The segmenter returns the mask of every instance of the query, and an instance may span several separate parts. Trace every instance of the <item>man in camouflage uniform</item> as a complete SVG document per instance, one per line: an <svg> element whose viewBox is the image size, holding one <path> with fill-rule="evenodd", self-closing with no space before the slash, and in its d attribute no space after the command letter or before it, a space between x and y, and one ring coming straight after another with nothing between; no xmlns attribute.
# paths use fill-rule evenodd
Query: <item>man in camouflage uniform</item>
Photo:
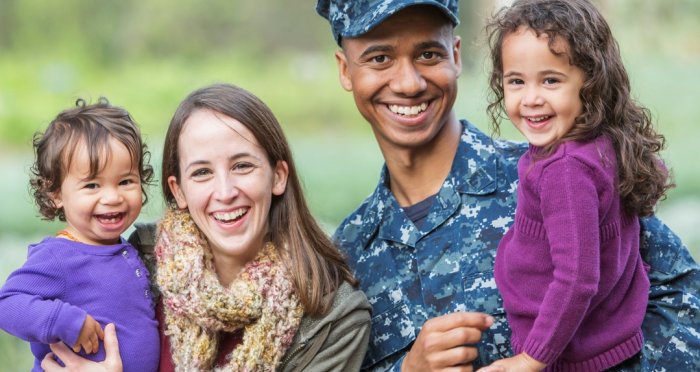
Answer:
<svg viewBox="0 0 700 372"><path fill-rule="evenodd" d="M458 121L453 110L461 68L460 39L452 33L457 23L457 0L318 0L317 12L330 21L335 38L341 48L336 54L342 87L352 92L359 111L371 125L386 162L375 192L341 223L334 237L346 255L373 307L372 335L363 368L375 370L433 370L457 365L460 370L471 370L512 354L508 340L510 333L493 276L494 258L499 241L512 222L516 203L517 161L527 145L491 139L466 120ZM643 352L616 369L621 370L700 371L699 298L700 270L678 238L656 218L642 220L642 255L650 267L651 290L647 314L643 326L646 343Z"/></svg>

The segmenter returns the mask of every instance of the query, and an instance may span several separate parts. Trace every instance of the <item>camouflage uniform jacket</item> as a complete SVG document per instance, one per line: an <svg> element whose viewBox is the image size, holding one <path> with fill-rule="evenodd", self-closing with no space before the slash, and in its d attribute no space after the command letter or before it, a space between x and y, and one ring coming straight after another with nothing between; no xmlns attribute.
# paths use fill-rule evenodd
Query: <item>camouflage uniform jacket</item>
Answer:
<svg viewBox="0 0 700 372"><path fill-rule="evenodd" d="M442 185L421 229L416 228L403 211L389 189L388 174L385 166L377 188L362 204L341 223L334 238L345 254L373 308L372 326L369 346L363 365L364 370L397 370L426 320L456 311L477 311L493 315L496 323L483 334L478 346L479 356L474 363L475 369L512 354L509 342L510 331L505 318L502 301L493 277L494 259L499 241L512 223L516 204L517 161L527 148L527 144L493 140L468 122L463 120L464 130L449 174ZM700 301L697 296L700 288L700 269L675 235L656 218L642 221L642 255L652 268L650 302L643 327L646 342L643 354L626 364L630 370L660 370L661 363L669 370L691 370L700 366L695 354L700 346Z"/></svg>

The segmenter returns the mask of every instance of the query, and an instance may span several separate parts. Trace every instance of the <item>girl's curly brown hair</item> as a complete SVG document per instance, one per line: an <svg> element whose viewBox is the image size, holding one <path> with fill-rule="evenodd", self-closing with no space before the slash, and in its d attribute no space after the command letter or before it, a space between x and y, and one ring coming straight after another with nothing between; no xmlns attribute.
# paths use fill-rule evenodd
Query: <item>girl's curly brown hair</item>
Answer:
<svg viewBox="0 0 700 372"><path fill-rule="evenodd" d="M102 96L97 103L88 105L83 99L78 99L75 107L59 113L55 119L50 122L45 132L34 134L33 142L35 161L31 168L30 187L42 218L46 220L58 219L65 222L65 214L62 208L56 208L52 196L59 192L63 181L70 168L72 158L78 146L85 146L90 160L90 178L95 177L100 171L108 156L109 142L110 138L114 138L126 146L130 154L132 162L138 168L144 205L148 199L144 188L151 183L154 174L152 168L149 164L150 154L142 140L139 128L127 111L122 108L110 105L107 99Z"/></svg>
<svg viewBox="0 0 700 372"><path fill-rule="evenodd" d="M583 112L575 120L573 128L565 135L546 149L549 153L561 142L571 140L588 141L600 135L606 135L611 139L616 150L618 165L618 188L625 211L631 215L646 216L653 214L655 203L665 197L666 191L673 186L668 171L659 155L665 144L665 138L654 131L649 110L635 102L631 96L629 79L621 58L618 44L604 18L589 0L517 0L510 6L500 10L486 27L491 55L492 69L489 79L490 89L488 111L494 130L498 133L500 120L504 118L504 101L502 53L502 45L505 37L523 26L533 30L538 35L547 35L552 53L561 54L552 47L557 38L567 41L570 63L584 71L585 80L580 92Z"/></svg>

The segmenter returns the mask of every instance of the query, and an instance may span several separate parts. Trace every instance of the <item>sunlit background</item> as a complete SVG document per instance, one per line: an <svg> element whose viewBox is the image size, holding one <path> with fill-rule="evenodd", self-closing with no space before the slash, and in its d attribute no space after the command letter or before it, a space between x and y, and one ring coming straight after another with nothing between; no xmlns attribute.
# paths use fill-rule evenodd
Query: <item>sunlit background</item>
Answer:
<svg viewBox="0 0 700 372"><path fill-rule="evenodd" d="M333 53L336 48L327 23L313 11L313 1L233 0L131 0L109 1L87 0L0 0L0 197L0 283L25 260L27 245L59 230L61 225L40 220L28 190L28 170L32 160L31 138L60 111L71 106L80 97L94 102L101 96L128 109L141 126L153 155L151 162L158 170L165 127L179 102L191 91L212 82L229 82L242 86L262 98L278 116L291 142L313 212L329 232L373 190L383 161L366 122L358 115L351 96L339 87ZM658 213L684 240L696 257L700 259L700 175L698 143L700 108L700 0L598 0L619 41L637 99L651 109L660 132L666 136L668 148L663 154L673 172L677 186L659 206ZM463 40L462 56L465 62L456 109L459 117L468 119L488 131L485 109L486 95L483 22L501 0L462 1L462 23L457 29ZM0 330L0 371L29 370L32 362L29 346ZM158 187L150 190L151 199L139 220L156 221L163 207ZM503 125L505 138L522 139L507 125Z"/></svg>

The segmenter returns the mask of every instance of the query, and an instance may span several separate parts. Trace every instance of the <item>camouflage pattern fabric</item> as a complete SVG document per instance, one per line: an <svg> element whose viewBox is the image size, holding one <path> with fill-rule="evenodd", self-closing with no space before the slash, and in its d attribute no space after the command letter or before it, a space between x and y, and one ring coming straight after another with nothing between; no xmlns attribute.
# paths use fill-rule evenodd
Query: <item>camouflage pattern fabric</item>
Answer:
<svg viewBox="0 0 700 372"><path fill-rule="evenodd" d="M642 238L639 246L643 259L650 267L650 296L644 321L642 325L645 341L640 366L627 366L618 370L633 371L637 370L652 371L700 371L700 268L691 256L687 248L675 234L657 218L641 219Z"/></svg>
<svg viewBox="0 0 700 372"><path fill-rule="evenodd" d="M455 26L459 24L458 11L458 0L318 0L316 7L318 13L330 22L335 41L339 44L342 37L355 37L364 34L387 18L405 7L415 5L430 5L440 8Z"/></svg>
<svg viewBox="0 0 700 372"><path fill-rule="evenodd" d="M334 237L345 254L373 308L371 337L363 368L377 371L392 370L399 371L401 363L426 320L456 311L475 311L491 314L496 322L490 329L483 333L474 367L480 367L512 354L509 342L510 330L507 324L500 295L493 279L493 265L498 243L513 221L516 202L517 162L528 144L494 140L463 120L464 131L450 173L444 182L422 228L418 230L406 216L389 189L387 170L384 166L377 189L360 206L341 223ZM651 266L650 302L643 327L646 343L642 353L616 370L675 371L700 370L700 359L696 355L700 346L699 309L700 270L678 238L656 218L642 220L642 255Z"/></svg>

